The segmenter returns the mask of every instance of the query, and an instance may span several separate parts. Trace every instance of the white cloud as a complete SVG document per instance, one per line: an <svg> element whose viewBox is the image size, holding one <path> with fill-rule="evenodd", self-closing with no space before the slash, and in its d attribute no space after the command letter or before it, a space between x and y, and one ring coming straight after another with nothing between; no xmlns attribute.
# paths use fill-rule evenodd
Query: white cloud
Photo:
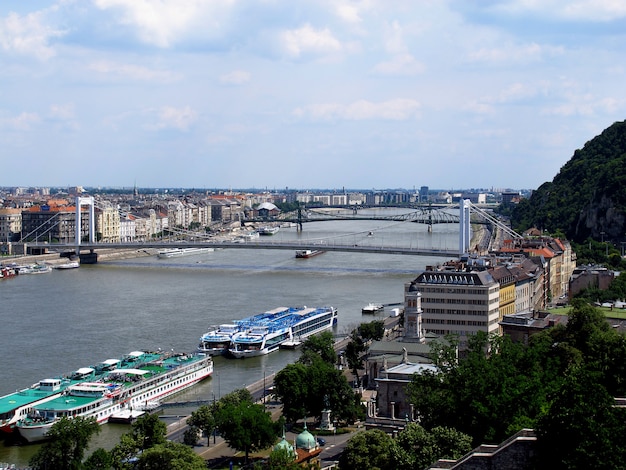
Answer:
<svg viewBox="0 0 626 470"><path fill-rule="evenodd" d="M154 70L146 67L129 64L124 64L101 60L90 64L89 69L105 75L114 76L122 78L127 78L140 81L151 81L165 83L170 83L176 81L179 77L175 74L168 71Z"/></svg>
<svg viewBox="0 0 626 470"><path fill-rule="evenodd" d="M408 76L420 74L424 72L426 68L422 63L417 61L411 54L406 53L404 54L400 54L393 56L390 60L378 63L373 69L374 73L393 76L396 75L406 75Z"/></svg>
<svg viewBox="0 0 626 470"><path fill-rule="evenodd" d="M468 112L480 115L490 115L495 113L497 108L501 105L506 105L512 103L524 102L536 97L537 95L546 93L545 89L549 85L542 83L538 85L515 82L506 87L494 95L484 96L467 103L463 108Z"/></svg>
<svg viewBox="0 0 626 470"><path fill-rule="evenodd" d="M121 12L120 23L135 28L140 39L146 43L165 48L172 46L188 35L200 32L210 36L221 32L229 12L237 0L94 0L94 5L103 10L116 10Z"/></svg>
<svg viewBox="0 0 626 470"><path fill-rule="evenodd" d="M500 11L508 14L514 16L530 13L545 18L558 18L566 20L585 21L597 21L604 22L626 17L626 2L618 0L510 0L505 0L489 6L495 11Z"/></svg>
<svg viewBox="0 0 626 470"><path fill-rule="evenodd" d="M31 129L32 125L39 123L41 120L39 115L35 113L22 112L22 113L14 117L7 118L0 120L0 127L9 128L9 129L25 131Z"/></svg>
<svg viewBox="0 0 626 470"><path fill-rule="evenodd" d="M358 5L352 2L343 2L334 0L336 1L331 1L331 5L334 9L338 17L345 21L349 23L358 23L362 22L362 18L361 18Z"/></svg>
<svg viewBox="0 0 626 470"><path fill-rule="evenodd" d="M180 108L166 106L161 108L157 112L157 123L147 126L147 128L152 130L175 129L182 131L188 131L192 124L196 122L198 113L188 106Z"/></svg>
<svg viewBox="0 0 626 470"><path fill-rule="evenodd" d="M298 58L306 54L324 55L340 52L342 48L341 42L335 38L328 28L320 29L314 29L311 25L307 24L300 28L284 31L281 36L283 48L289 56L294 58Z"/></svg>
<svg viewBox="0 0 626 470"><path fill-rule="evenodd" d="M506 44L496 47L484 47L468 53L468 59L473 62L510 63L524 63L541 61L551 57L563 55L564 51L564 47L547 46L534 43L520 45Z"/></svg>
<svg viewBox="0 0 626 470"><path fill-rule="evenodd" d="M490 115L495 112L495 108L491 103L478 100L473 100L466 104L463 108L464 109L469 112L480 115Z"/></svg>
<svg viewBox="0 0 626 470"><path fill-rule="evenodd" d="M346 120L350 121L361 120L405 120L416 117L420 108L420 103L411 99L395 99L377 103L365 100L361 100L345 105L335 103L319 104L312 105L295 109L293 115L299 118L308 118L314 120Z"/></svg>
<svg viewBox="0 0 626 470"><path fill-rule="evenodd" d="M405 53L407 51L407 47L405 41L403 37L403 29L399 22L395 20L386 28L385 37L385 47L387 51L393 54Z"/></svg>
<svg viewBox="0 0 626 470"><path fill-rule="evenodd" d="M7 52L30 56L34 56L40 59L45 60L54 56L55 52L49 43L51 39L62 36L64 32L45 24L45 12L41 11L21 16L16 13L10 13L6 18L0 18L0 47Z"/></svg>
<svg viewBox="0 0 626 470"><path fill-rule="evenodd" d="M59 105L58 104L54 104L50 106L50 117L59 120L64 120L62 121L73 119L75 115L74 105L71 103L67 104Z"/></svg>
<svg viewBox="0 0 626 470"><path fill-rule="evenodd" d="M242 70L234 70L226 74L220 75L220 81L222 84L235 85L240 85L249 82L251 77L250 73L246 71Z"/></svg>

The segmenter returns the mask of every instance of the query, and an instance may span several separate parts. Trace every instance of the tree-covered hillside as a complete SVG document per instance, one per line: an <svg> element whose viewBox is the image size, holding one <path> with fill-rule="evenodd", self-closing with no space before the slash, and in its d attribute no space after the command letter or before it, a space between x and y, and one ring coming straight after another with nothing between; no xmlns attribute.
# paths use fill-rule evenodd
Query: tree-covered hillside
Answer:
<svg viewBox="0 0 626 470"><path fill-rule="evenodd" d="M624 241L626 226L626 121L615 123L574 153L572 157L561 169L552 182L547 182L538 188L528 200L523 200L513 212L512 217L513 226L520 230L535 227L554 233L558 230L563 231L568 239L579 243L583 242L590 237L597 240Z"/></svg>

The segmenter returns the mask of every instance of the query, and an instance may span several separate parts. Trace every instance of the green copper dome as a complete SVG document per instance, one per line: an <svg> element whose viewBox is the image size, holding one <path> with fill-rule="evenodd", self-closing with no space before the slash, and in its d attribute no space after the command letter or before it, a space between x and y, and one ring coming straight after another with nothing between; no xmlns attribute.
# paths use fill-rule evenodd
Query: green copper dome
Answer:
<svg viewBox="0 0 626 470"><path fill-rule="evenodd" d="M296 448L301 449L310 450L316 448L316 441L313 435L308 431L306 425L305 421L303 432L298 435L296 439Z"/></svg>
<svg viewBox="0 0 626 470"><path fill-rule="evenodd" d="M283 449L287 450L289 454L295 456L295 452L292 445L286 440L284 428L283 431L282 439L279 443L275 445L274 450L279 450Z"/></svg>

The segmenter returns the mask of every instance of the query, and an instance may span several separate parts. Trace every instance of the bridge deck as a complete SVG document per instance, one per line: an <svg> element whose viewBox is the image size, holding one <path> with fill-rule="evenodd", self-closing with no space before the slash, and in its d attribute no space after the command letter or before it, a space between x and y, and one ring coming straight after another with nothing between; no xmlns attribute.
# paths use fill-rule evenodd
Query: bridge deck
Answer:
<svg viewBox="0 0 626 470"><path fill-rule="evenodd" d="M317 250L343 252L352 252L408 255L450 257L458 257L458 251L426 248L371 246L357 244L347 245L315 242L307 243L302 241L294 242L284 242L256 241L240 242L208 241L196 242L140 242L118 243L83 243L79 246L80 251L96 251L102 249L135 249L139 250L146 249L199 248L206 248L265 249L288 250ZM37 247L56 248L66 250L77 249L75 244L39 244L31 243L28 247Z"/></svg>

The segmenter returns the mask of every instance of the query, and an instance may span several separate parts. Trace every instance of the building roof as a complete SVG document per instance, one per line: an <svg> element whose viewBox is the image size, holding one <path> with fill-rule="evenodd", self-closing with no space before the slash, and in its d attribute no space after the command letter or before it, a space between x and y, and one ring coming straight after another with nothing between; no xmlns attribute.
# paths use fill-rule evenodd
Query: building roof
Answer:
<svg viewBox="0 0 626 470"><path fill-rule="evenodd" d="M303 449L309 451L316 448L317 444L315 438L308 430L306 426L306 420L304 426L304 430L297 436L296 441L296 449Z"/></svg>
<svg viewBox="0 0 626 470"><path fill-rule="evenodd" d="M483 271L462 272L456 271L425 271L418 276L415 280L415 282L423 284L453 284L475 286L487 286L496 283L490 273Z"/></svg>
<svg viewBox="0 0 626 470"><path fill-rule="evenodd" d="M429 357L431 350L429 343L393 341L373 341L369 348L369 357L384 355L399 355L403 354L403 349L406 349L407 353L412 356L418 356Z"/></svg>
<svg viewBox="0 0 626 470"><path fill-rule="evenodd" d="M271 203L267 202L262 202L257 208L257 210L269 210L267 211L279 210L277 206Z"/></svg>

